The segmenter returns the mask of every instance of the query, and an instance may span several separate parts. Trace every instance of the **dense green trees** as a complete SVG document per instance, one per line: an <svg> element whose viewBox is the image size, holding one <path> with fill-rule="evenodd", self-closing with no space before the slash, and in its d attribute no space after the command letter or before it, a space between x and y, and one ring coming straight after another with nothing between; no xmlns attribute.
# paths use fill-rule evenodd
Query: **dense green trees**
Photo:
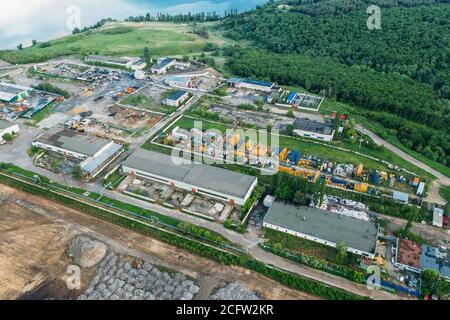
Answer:
<svg viewBox="0 0 450 320"><path fill-rule="evenodd" d="M267 5L243 14L226 18L220 26L226 31L226 35L236 40L253 40L256 45L266 50L242 50L238 47L224 48L223 53L230 58L227 67L237 75L270 80L286 85L300 86L312 92L324 94L328 97L351 104L360 108L359 114L384 125L403 145L445 165L450 165L450 109L448 99L450 95L450 64L448 30L450 23L450 7L447 0L344 0L315 1L305 0L287 0L279 2L270 1ZM366 24L368 16L366 10L369 4L376 4L382 7L382 30L369 31Z"/></svg>
<svg viewBox="0 0 450 320"><path fill-rule="evenodd" d="M127 21L138 22L155 22L153 21L161 22L184 23L195 22L199 22L216 21L222 18L215 12L208 12L190 13L190 12L186 14L181 13L179 14L168 14L160 13L152 15L153 14L148 13L144 16L145 15L137 16L131 16L125 20Z"/></svg>
<svg viewBox="0 0 450 320"><path fill-rule="evenodd" d="M284 2L289 5L289 9L282 9L278 4L272 3L253 12L230 17L224 21L228 36L234 39L242 39L253 40L262 47L278 53L293 53L314 56L329 57L348 65L358 64L367 66L383 72L397 72L434 86L441 96L450 98L450 66L448 54L448 31L450 20L450 6L435 0L343 0L320 1L290 0ZM373 4L381 6L381 30L369 31L366 25L368 17L366 10L368 6Z"/></svg>
<svg viewBox="0 0 450 320"><path fill-rule="evenodd" d="M450 284L444 279L442 277L437 271L433 270L424 270L422 274L422 294L425 296L430 296L431 294L435 294L441 297L450 293Z"/></svg>

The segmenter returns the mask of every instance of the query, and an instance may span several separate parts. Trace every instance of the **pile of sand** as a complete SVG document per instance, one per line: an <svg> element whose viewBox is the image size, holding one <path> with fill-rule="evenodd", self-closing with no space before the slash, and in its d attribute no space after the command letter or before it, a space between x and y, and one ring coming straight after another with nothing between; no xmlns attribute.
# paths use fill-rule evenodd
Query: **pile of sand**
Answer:
<svg viewBox="0 0 450 320"><path fill-rule="evenodd" d="M74 260L76 264L83 268L89 268L95 266L105 258L107 251L107 246L103 243L92 239L85 235L78 235L71 240L69 247L69 254Z"/></svg>

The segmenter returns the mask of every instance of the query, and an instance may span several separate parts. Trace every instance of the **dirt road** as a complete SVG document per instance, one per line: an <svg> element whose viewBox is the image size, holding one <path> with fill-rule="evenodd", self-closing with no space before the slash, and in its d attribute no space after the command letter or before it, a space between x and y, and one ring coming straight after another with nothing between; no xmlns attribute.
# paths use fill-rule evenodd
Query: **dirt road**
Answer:
<svg viewBox="0 0 450 320"><path fill-rule="evenodd" d="M21 296L24 292L35 289L49 281L62 281L68 261L65 257L65 250L67 243L72 236L79 233L88 234L104 242L115 251L144 259L156 265L186 274L197 280L202 289L196 299L206 299L215 288L230 282L237 281L267 299L281 299L310 300L318 298L308 294L290 289L257 273L241 268L224 266L153 239L130 231L52 202L0 185L0 201L2 201L0 243L0 274L4 275L0 288L0 298L13 299ZM55 298L61 298L60 291Z"/></svg>
<svg viewBox="0 0 450 320"><path fill-rule="evenodd" d="M393 152L405 160L411 163L433 175L438 178L432 184L428 192L428 196L425 200L429 202L444 205L446 204L445 198L444 200L439 193L440 186L446 186L450 185L450 179L438 171L432 168L413 157L408 154L397 147L391 144L380 137L374 133L368 130L361 125L356 125L355 128L360 132L370 137L376 144L384 146L387 149Z"/></svg>

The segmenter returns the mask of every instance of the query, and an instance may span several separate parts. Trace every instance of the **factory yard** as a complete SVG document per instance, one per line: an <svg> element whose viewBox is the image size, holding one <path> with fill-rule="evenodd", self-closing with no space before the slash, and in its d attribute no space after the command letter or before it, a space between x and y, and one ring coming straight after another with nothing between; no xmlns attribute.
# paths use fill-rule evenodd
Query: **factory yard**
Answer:
<svg viewBox="0 0 450 320"><path fill-rule="evenodd" d="M66 60L60 60L58 61L50 61L47 63L37 65L33 67L33 71L40 75L40 76L45 77L56 78L56 77L74 80L78 78L84 73L90 69L91 67L79 64L79 62Z"/></svg>
<svg viewBox="0 0 450 320"><path fill-rule="evenodd" d="M72 264L66 253L69 243L74 236L82 234L107 244L109 252L108 259L116 259L124 261L123 270L130 270L130 276L127 281L131 281L133 274L140 276L150 274L147 284L152 282L153 297L149 294L144 298L157 298L172 293L173 299L176 290L170 291L178 285L182 285L177 292L188 295L192 293L194 299L204 299L222 297L236 298L249 296L248 289L261 299L286 299L309 300L318 298L288 288L248 270L235 267L227 267L133 232L126 232L121 228L49 201L0 185L0 199L2 206L1 218L3 222L0 237L3 244L0 249L0 256L3 262L0 271L3 275L0 290L0 299L70 299L87 298L92 293L108 293L100 282L101 268L112 261L107 260L97 268L82 268L82 290L69 291L65 283L67 266ZM114 284L124 287L119 293L124 293L123 297L127 296L124 290L133 288L120 281ZM119 267L109 275L120 276ZM159 288L172 285L166 292ZM228 286L230 291L224 293L221 289ZM99 280L98 287L94 284ZM239 283L239 289L234 283Z"/></svg>
<svg viewBox="0 0 450 320"><path fill-rule="evenodd" d="M151 143L159 147L163 146L171 149L188 150L209 160L213 159L217 163L229 162L252 167L271 172L283 172L302 177L314 182L323 179L331 187L348 191L392 198L412 204L420 204L421 188L425 184L423 179L405 171L392 169L388 166L363 157L356 157L358 162L348 163L348 153L295 138L286 136L279 136L279 145L271 145L272 142L263 142L258 139L258 133L252 129L242 131L242 128L232 129L230 124L214 121L201 121L202 128L194 128L194 122L201 120L188 116L184 116L173 123L164 130L165 134L155 137ZM197 108L204 109L206 101L213 103L210 97L197 103ZM320 151L327 151L332 155L323 157L315 152ZM340 153L342 157L336 158ZM195 113L195 109L190 112Z"/></svg>
<svg viewBox="0 0 450 320"><path fill-rule="evenodd" d="M126 142L133 142L128 138L136 137L152 127L162 119L162 116L158 114L154 114L146 111L119 106L112 106L107 109L108 115L98 113L85 119L84 124L80 126L89 134L125 143Z"/></svg>
<svg viewBox="0 0 450 320"><path fill-rule="evenodd" d="M135 179L131 177L126 178L117 189L131 196L165 205L169 207L178 209L185 213L197 216L205 219L222 223L230 217L235 224L239 223L240 212L239 208L231 205L223 201L211 199L205 197L194 195L184 190L174 188L170 186L150 180L145 180Z"/></svg>
<svg viewBox="0 0 450 320"><path fill-rule="evenodd" d="M120 101L120 104L127 105L151 111L152 112L159 113L164 115L169 114L177 110L177 108L165 105L161 102L169 96L169 90L153 85L149 85L142 89L139 93L125 97L124 99Z"/></svg>

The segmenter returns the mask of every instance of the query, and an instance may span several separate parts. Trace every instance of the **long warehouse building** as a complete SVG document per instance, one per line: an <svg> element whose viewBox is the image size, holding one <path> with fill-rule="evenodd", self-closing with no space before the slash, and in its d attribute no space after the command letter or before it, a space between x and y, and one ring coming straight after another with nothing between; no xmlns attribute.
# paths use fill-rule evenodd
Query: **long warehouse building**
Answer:
<svg viewBox="0 0 450 320"><path fill-rule="evenodd" d="M252 176L237 173L227 170L201 164L176 164L170 156L158 153L140 149L131 156L123 163L122 167L124 174L133 174L140 178L153 180L177 188L217 199L241 206L243 206L250 196L257 185L258 179Z"/></svg>
<svg viewBox="0 0 450 320"><path fill-rule="evenodd" d="M94 178L117 158L124 150L123 146L113 141L92 136L77 133L71 130L55 128L41 134L31 144L38 148L46 150L53 153L76 159L80 162L81 169L87 174L89 178Z"/></svg>
<svg viewBox="0 0 450 320"><path fill-rule="evenodd" d="M344 243L347 247L348 252L367 257L371 259L375 258L379 228L377 224L370 222L353 218L313 207L299 206L279 201L275 201L271 206L263 221L263 227L282 232L328 246L336 248L338 243Z"/></svg>

